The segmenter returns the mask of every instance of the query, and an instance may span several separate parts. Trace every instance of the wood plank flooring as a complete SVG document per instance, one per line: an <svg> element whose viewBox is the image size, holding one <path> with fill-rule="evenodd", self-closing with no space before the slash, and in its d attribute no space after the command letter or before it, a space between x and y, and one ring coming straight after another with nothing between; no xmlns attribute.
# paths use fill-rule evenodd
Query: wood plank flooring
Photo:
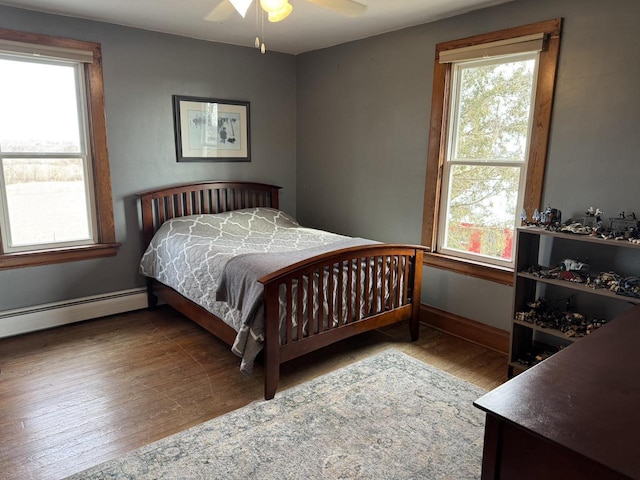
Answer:
<svg viewBox="0 0 640 480"><path fill-rule="evenodd" d="M59 479L263 398L262 367L258 364L250 378L238 372L239 361L226 345L170 308L162 307L153 312L142 310L0 340L0 479ZM506 357L425 326L421 327L420 340L411 344L407 325L399 325L355 337L283 365L279 391L393 346L406 353L486 389L494 388L506 380Z"/></svg>

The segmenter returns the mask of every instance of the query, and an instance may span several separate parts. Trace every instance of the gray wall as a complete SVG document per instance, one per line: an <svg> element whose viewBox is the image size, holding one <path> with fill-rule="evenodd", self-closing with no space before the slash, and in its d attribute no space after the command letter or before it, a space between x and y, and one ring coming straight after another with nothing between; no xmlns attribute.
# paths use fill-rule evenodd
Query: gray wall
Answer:
<svg viewBox="0 0 640 480"><path fill-rule="evenodd" d="M640 212L638 193L640 137L640 42L636 41L640 6L637 0L518 0L514 2L348 44L297 56L298 90L297 219L307 225L385 241L420 243L425 174L426 162L434 53L436 43L558 17L565 18L543 203L562 209L565 218L585 211L592 204L613 217L621 210ZM510 329L511 287L428 267L424 273L423 303L506 330Z"/></svg>
<svg viewBox="0 0 640 480"><path fill-rule="evenodd" d="M637 193L640 101L640 48L635 32L640 14L638 0L518 0L507 4L295 57L273 53L261 55L253 49L210 43L112 25L0 7L0 27L102 42L103 49L107 124L117 237L124 244L116 258L0 271L0 311L142 286L136 269L141 250L135 192L163 185L200 179L239 179L270 182L283 186L283 207L306 225L386 241L420 243L434 50L435 43L557 17L565 17L545 190L544 203L562 209L565 217L597 205L607 214L640 209ZM251 101L253 162L245 164L216 163L184 164L175 163L171 102L171 94L208 96ZM422 302L500 328L509 329L511 288L441 270L426 268Z"/></svg>
<svg viewBox="0 0 640 480"><path fill-rule="evenodd" d="M123 244L117 256L104 259L0 271L0 311L139 287L144 285L144 279L137 274L137 265L142 252L136 192L181 182L215 179L261 181L282 186L282 208L296 215L296 143L295 130L296 87L295 56L272 53L262 55L254 49L200 41L102 23L38 13L0 6L0 27L98 42L102 43L108 142L117 240ZM173 94L250 101L252 159L251 163L176 163L171 98Z"/></svg>

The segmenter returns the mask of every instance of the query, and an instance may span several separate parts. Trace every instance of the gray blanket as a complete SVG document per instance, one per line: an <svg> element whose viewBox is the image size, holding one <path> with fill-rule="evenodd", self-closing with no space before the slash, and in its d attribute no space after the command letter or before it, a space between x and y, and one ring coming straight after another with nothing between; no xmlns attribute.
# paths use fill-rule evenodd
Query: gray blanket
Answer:
<svg viewBox="0 0 640 480"><path fill-rule="evenodd" d="M233 346L233 351L237 354L258 353L262 348L262 342L264 338L264 292L263 285L258 281L261 277L298 262L325 253L345 248L380 243L375 241L359 238L351 238L309 249L287 252L242 254L232 258L226 264L221 276L216 295L216 300L226 302L231 306L241 312L241 328Z"/></svg>

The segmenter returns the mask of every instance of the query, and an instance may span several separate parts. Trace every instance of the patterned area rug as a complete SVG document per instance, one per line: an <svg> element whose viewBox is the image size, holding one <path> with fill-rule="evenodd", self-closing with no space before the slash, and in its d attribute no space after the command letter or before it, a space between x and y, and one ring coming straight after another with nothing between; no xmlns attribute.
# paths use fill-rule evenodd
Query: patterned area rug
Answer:
<svg viewBox="0 0 640 480"><path fill-rule="evenodd" d="M273 400L255 402L243 408L169 437L70 477L74 479L395 479L473 479L480 478L484 419L484 414L471 404L484 393L482 389L443 372L394 349L390 349L296 387L278 393Z"/></svg>

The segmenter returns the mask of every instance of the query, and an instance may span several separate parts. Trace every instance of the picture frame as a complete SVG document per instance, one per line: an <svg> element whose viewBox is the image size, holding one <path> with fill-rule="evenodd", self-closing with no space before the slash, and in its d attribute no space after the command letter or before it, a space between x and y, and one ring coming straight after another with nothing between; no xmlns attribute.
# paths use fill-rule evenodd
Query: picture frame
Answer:
<svg viewBox="0 0 640 480"><path fill-rule="evenodd" d="M251 162L250 147L250 102L200 97L173 95L173 106L176 153L178 162L198 162L202 161L225 162Z"/></svg>

